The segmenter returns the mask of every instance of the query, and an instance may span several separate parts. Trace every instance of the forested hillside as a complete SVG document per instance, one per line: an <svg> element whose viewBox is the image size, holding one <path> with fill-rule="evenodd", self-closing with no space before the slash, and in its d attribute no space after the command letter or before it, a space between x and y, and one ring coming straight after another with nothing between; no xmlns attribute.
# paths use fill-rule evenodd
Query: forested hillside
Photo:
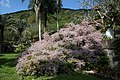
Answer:
<svg viewBox="0 0 120 80"><path fill-rule="evenodd" d="M19 11L14 13L4 14L6 16L10 16L13 21L16 20L18 20L18 22L22 21L20 22L24 21L23 26L26 26L24 27L23 27L24 29L22 31L22 35L23 41L29 40L34 38L38 38L38 26L35 26L35 14L33 10L27 10L23 11ZM84 16L84 15L87 11L91 11L89 10L85 10L81 9L79 10L65 9L66 8L62 9L59 13L59 18L58 16L59 23L59 27L61 28L65 26L66 24L71 22L75 23L79 23L83 20ZM20 28L18 24L17 26L15 25L11 26L9 28L7 27L8 29L5 30L4 35L5 35L4 37L4 41L19 41L17 40L18 38L19 32L15 32L17 31L14 29L21 28L22 28L21 26ZM57 27L55 26L57 26L56 19L56 14L52 14L54 15L48 15L47 24L47 31L51 33L50 34L55 32L57 31ZM44 27L44 19L42 23L42 28ZM13 31L11 32L10 28L11 30L12 27ZM43 31L44 33L44 29L42 29L42 33Z"/></svg>

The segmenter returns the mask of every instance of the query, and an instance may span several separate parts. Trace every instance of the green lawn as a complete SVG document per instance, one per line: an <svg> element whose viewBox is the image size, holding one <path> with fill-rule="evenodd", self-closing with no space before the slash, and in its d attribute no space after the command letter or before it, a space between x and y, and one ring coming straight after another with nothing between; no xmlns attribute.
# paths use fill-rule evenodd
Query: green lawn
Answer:
<svg viewBox="0 0 120 80"><path fill-rule="evenodd" d="M16 53L0 53L0 80L20 80L20 75L19 77L16 73L15 66L15 59L17 55ZM42 76L37 78L28 76L23 79L26 80L102 80L104 79L100 79L96 77L90 75L86 75L73 73L74 74L69 75L63 74L56 76L48 76L50 77Z"/></svg>

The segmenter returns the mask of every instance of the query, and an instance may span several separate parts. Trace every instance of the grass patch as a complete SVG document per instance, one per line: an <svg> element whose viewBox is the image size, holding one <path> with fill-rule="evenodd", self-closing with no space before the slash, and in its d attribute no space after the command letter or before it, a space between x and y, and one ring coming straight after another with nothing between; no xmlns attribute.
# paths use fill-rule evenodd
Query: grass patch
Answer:
<svg viewBox="0 0 120 80"><path fill-rule="evenodd" d="M15 67L12 67L2 66L2 68L0 68L0 80L19 80L17 73L16 75Z"/></svg>
<svg viewBox="0 0 120 80"><path fill-rule="evenodd" d="M18 75L16 73L15 67L16 63L15 65L15 59L17 55L16 53L0 53L0 80L19 80L18 77Z"/></svg>

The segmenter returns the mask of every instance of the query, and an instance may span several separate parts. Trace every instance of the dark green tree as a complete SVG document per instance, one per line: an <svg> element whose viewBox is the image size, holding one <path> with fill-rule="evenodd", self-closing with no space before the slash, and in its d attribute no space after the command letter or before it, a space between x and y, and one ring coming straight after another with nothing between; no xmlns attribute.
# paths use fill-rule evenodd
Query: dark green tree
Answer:
<svg viewBox="0 0 120 80"><path fill-rule="evenodd" d="M39 39L41 42L41 23L42 25L41 21L42 23L41 19L42 21L42 16L45 16L43 17L44 19L44 31L46 31L47 23L47 15L50 14L54 14L56 11L58 14L58 9L60 9L61 1L62 0L30 0L29 8L35 9L34 10L36 14L36 24L39 23L38 26L39 24ZM58 18L57 16L57 20L58 22ZM21 0L24 1L26 0Z"/></svg>
<svg viewBox="0 0 120 80"><path fill-rule="evenodd" d="M27 23L27 15L26 14L22 14L18 19L15 19L15 21L11 28L11 30L14 29L18 34L18 42L21 43L22 42L23 34L23 33L29 25Z"/></svg>
<svg viewBox="0 0 120 80"><path fill-rule="evenodd" d="M5 15L0 15L0 52L2 52L3 48L2 50L3 46L4 36L4 32L7 27L9 26L14 22L10 19L13 17Z"/></svg>
<svg viewBox="0 0 120 80"><path fill-rule="evenodd" d="M58 14L61 8L61 4L62 6L61 1L62 0L43 0L41 7L41 12L43 12L44 17L43 15L44 25L44 31L46 31L47 25L47 17L49 13L50 15L56 13L57 16L56 17L57 21L56 19L57 23L57 31L59 29L58 20Z"/></svg>
<svg viewBox="0 0 120 80"><path fill-rule="evenodd" d="M0 52L2 52L3 39L3 35L4 27L2 24L2 18L0 14Z"/></svg>
<svg viewBox="0 0 120 80"><path fill-rule="evenodd" d="M32 7L34 9L36 16L36 26L38 23L39 29L39 41L41 41L41 13L40 8L42 0L30 0L29 7ZM23 3L25 0L22 0Z"/></svg>

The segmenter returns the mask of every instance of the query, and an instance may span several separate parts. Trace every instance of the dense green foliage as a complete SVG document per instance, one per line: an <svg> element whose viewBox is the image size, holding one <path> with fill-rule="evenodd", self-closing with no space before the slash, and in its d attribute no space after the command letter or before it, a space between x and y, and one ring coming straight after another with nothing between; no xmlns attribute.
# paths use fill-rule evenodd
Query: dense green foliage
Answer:
<svg viewBox="0 0 120 80"><path fill-rule="evenodd" d="M84 13L85 13L85 10L78 10L66 9L62 9L62 10L59 14L59 19L60 29L62 27L67 23L73 22L76 23L80 23L82 21ZM28 20L27 24L31 24L31 25L35 23L35 15L33 11L31 10L29 11L21 11L16 13L6 14L9 16L10 15L14 17L12 18L16 18L16 19L20 17L18 16L24 15L22 14L27 15L23 17L28 19ZM52 14L54 15L48 15L48 22L47 20L48 31L53 32L57 31L56 30L56 14ZM35 28L37 26L32 26L32 28Z"/></svg>
<svg viewBox="0 0 120 80"><path fill-rule="evenodd" d="M25 44L26 47L26 44L30 44L30 43L35 41L38 40L38 26L36 26L35 15L35 14L32 10L28 10L26 11L22 11L14 13L7 14L3 15L8 17L11 16L11 21L14 21L14 23L10 25L7 26L5 30L4 28L4 40L5 44L4 42L5 45L9 45L13 46L13 44L16 45L20 44L21 42ZM82 21L84 13L85 13L85 10L76 10L66 9L62 9L60 13L59 14L58 20L59 22L59 27L61 28L66 25L66 24L71 22L76 23L80 23ZM52 14L54 15L48 15L47 26L46 31L47 31L51 34L57 31L57 27L55 26L57 26L56 19L57 21L56 14ZM44 31L44 25L42 25L42 34ZM43 21L42 23L44 23Z"/></svg>

